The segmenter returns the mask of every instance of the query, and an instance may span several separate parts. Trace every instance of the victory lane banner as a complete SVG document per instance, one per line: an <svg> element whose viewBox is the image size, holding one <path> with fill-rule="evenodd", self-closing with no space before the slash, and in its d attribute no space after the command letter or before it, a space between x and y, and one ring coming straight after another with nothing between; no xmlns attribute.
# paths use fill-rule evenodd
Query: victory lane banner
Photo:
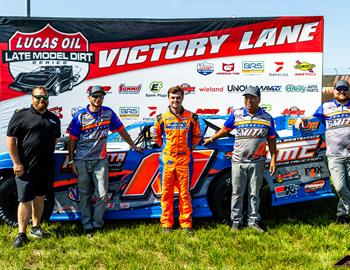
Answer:
<svg viewBox="0 0 350 270"><path fill-rule="evenodd" d="M93 85L104 85L108 91L104 104L112 108L126 125L135 122L152 120L159 113L167 108L167 88L181 84L185 90L184 107L199 114L227 114L234 108L243 106L242 92L249 86L258 86L262 93L262 106L275 117L286 112L309 115L319 106L321 100L322 86L323 16L307 17L236 18L163 20L153 19L53 19L8 17L0 17L0 104L2 112L0 118L0 135L5 138L8 123L15 110L29 106L31 89L38 84L44 86L49 90L50 98L49 108L61 118L63 132L70 121L73 113L87 105L86 90ZM0 151L5 150L5 139L0 141Z"/></svg>

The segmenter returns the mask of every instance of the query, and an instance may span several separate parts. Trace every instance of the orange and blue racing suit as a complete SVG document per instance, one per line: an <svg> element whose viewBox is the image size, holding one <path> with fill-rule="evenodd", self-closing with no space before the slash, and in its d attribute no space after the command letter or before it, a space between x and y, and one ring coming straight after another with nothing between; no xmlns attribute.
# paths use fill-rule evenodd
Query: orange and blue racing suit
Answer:
<svg viewBox="0 0 350 270"><path fill-rule="evenodd" d="M163 148L160 158L160 166L162 194L161 200L162 214L160 219L162 227L172 227L174 222L173 208L174 187L178 187L179 209L179 220L181 228L192 228L192 208L190 192L190 184L193 167L192 151L199 142L202 136L199 124L198 116L189 111L183 109L178 117L171 112L170 109L165 112L157 116L154 127L155 135L155 142Z"/></svg>

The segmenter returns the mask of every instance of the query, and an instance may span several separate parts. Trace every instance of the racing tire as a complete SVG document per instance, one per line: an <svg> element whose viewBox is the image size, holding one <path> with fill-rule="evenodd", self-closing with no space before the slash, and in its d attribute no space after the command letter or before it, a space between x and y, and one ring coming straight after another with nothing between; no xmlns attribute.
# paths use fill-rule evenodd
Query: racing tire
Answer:
<svg viewBox="0 0 350 270"><path fill-rule="evenodd" d="M8 176L0 182L0 220L9 225L14 226L18 226L17 216L18 204L17 188L14 176ZM44 207L44 211L42 216L42 220L49 220L53 210L54 204L54 197L53 192L52 194L45 196Z"/></svg>
<svg viewBox="0 0 350 270"><path fill-rule="evenodd" d="M226 224L230 223L231 203L232 190L231 177L231 173L227 172L222 175L213 182L210 187L208 193L208 200L209 206L213 214L214 218L218 219L222 223Z"/></svg>
<svg viewBox="0 0 350 270"><path fill-rule="evenodd" d="M212 212L214 217L224 224L231 225L231 216L230 218L231 210L232 184L230 172L226 172L212 183L208 192L208 198L209 206ZM264 183L260 191L260 206L259 211L262 217L264 218L271 215L271 197L268 185ZM248 197L247 190L244 196L243 212L244 216L247 210Z"/></svg>

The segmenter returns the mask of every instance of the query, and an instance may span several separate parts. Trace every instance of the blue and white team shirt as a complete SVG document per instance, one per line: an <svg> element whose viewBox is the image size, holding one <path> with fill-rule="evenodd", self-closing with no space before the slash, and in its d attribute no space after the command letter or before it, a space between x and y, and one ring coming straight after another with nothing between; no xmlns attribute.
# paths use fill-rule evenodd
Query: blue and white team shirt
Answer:
<svg viewBox="0 0 350 270"><path fill-rule="evenodd" d="M323 122L326 126L326 143L327 147L326 154L327 156L340 157L346 157L350 156L350 101L349 99L346 105L342 105L335 100L331 100L333 101L322 103L313 115Z"/></svg>
<svg viewBox="0 0 350 270"><path fill-rule="evenodd" d="M75 154L74 159L79 160L90 160L103 159L107 157L107 152L106 148L107 142L108 132L118 132L125 128L123 124L113 110L108 107L102 106L100 110L96 113L89 110L89 105L85 108L80 110L76 113L67 129L67 132L70 136L70 138L77 141L76 153Z"/></svg>
<svg viewBox="0 0 350 270"><path fill-rule="evenodd" d="M235 128L235 141L231 159L235 162L248 162L266 160L266 146L267 138L276 138L278 136L275 130L274 123L272 116L259 107L257 113L254 115L250 115L245 108L236 109L225 122L224 125L227 131L231 131Z"/></svg>

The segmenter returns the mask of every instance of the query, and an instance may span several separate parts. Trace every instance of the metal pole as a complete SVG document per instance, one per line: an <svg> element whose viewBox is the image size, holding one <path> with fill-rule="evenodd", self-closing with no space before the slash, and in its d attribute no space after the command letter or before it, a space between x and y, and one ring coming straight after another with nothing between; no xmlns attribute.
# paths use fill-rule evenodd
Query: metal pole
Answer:
<svg viewBox="0 0 350 270"><path fill-rule="evenodd" d="M28 17L32 16L30 14L30 0L25 0L26 2L26 16Z"/></svg>

